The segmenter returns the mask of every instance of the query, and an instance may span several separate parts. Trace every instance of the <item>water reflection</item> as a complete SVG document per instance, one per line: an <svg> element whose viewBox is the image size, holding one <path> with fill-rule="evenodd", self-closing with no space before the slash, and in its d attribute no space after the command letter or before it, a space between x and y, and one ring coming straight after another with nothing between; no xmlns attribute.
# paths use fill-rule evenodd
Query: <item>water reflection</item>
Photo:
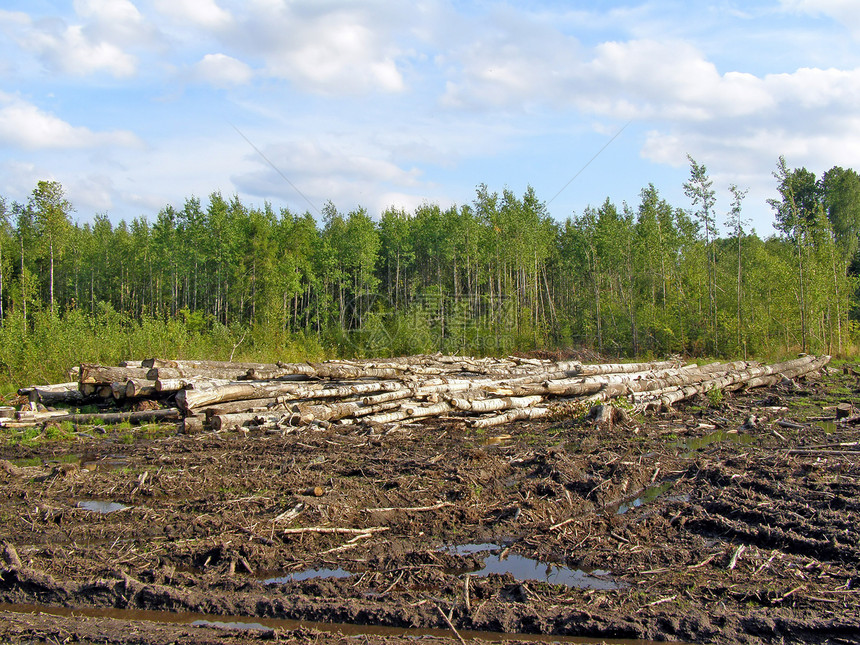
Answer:
<svg viewBox="0 0 860 645"><path fill-rule="evenodd" d="M120 511L129 508L128 506L115 502L111 502L91 500L84 501L79 501L76 507L102 514L105 514Z"/></svg>
<svg viewBox="0 0 860 645"><path fill-rule="evenodd" d="M277 584L284 584L314 579L320 579L343 578L351 576L351 573L340 568L334 569L309 569L302 571L292 573L282 576L266 578L262 581L264 585Z"/></svg>
<svg viewBox="0 0 860 645"><path fill-rule="evenodd" d="M490 574L510 574L519 582L532 581L564 585L577 588L608 590L622 588L618 582L608 577L609 571L597 570L588 571L570 568L551 563L542 562L516 554L509 554L502 558L502 546L495 544L465 544L451 547L450 552L459 555L463 555L493 551L499 551L485 557L482 567L452 570L448 572L457 575L471 574L477 576L486 576Z"/></svg>
<svg viewBox="0 0 860 645"><path fill-rule="evenodd" d="M452 632L448 629L428 628L404 628L373 625L358 625L346 623L331 623L270 618L204 614L191 612L174 612L154 610L132 610L109 608L89 608L75 609L63 607L0 603L0 612L12 612L20 614L43 613L56 616L73 617L107 618L132 621L147 621L192 626L196 621L201 627L207 624L224 628L245 629L280 629L287 630L312 629L344 636L360 636L369 635L418 639L432 636L450 638ZM462 629L458 631L463 638L490 641L522 641L544 643L568 643L582 645L599 643L605 645L659 645L654 641L604 637L594 638L533 634L489 632Z"/></svg>

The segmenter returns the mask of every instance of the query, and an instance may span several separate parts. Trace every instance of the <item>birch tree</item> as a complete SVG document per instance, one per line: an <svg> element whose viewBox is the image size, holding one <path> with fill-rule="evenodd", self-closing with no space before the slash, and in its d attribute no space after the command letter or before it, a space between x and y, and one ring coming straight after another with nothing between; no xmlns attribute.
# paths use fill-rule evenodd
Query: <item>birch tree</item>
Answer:
<svg viewBox="0 0 860 645"><path fill-rule="evenodd" d="M49 302L51 314L55 313L55 257L61 256L64 250L63 245L67 236L70 224L69 217L73 209L71 204L65 197L64 190L59 182L51 181L39 181L30 198L30 202L35 218L37 229L44 243L47 247L49 263Z"/></svg>

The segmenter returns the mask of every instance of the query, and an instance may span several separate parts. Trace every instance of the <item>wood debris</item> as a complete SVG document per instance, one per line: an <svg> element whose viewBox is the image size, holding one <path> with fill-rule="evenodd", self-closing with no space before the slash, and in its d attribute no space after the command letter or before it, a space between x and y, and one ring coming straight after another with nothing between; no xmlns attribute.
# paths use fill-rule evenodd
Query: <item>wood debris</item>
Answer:
<svg viewBox="0 0 860 645"><path fill-rule="evenodd" d="M246 363L207 361L174 361L155 359L127 362L119 368L85 364L76 369L78 382L23 388L17 392L30 402L8 418L0 418L0 426L67 421L77 424L121 422L144 423L177 420L187 432L251 429L279 431L311 425L327 427L331 424L385 424L441 417L458 418L474 428L487 428L522 419L555 418L612 401L624 401L624 407L638 411L664 407L712 391L775 385L822 369L831 357L805 355L790 361L769 365L743 361L697 365L672 361L586 364L576 361L518 358L480 358L434 354L379 360L335 360L318 363ZM51 407L62 405L78 407L91 403L105 411L86 414Z"/></svg>

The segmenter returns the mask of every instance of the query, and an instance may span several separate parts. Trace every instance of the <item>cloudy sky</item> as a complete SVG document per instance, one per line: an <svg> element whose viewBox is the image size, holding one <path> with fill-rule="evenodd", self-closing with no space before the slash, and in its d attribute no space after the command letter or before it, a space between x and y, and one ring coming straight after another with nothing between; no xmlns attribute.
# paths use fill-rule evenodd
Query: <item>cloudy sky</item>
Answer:
<svg viewBox="0 0 860 645"><path fill-rule="evenodd" d="M181 205L188 196L238 195L247 203L316 213L329 199L343 212L363 205L374 216L392 204L410 209L428 200L445 206L472 202L476 184L521 193L531 184L558 221L606 200L637 205L641 189L651 183L675 206L689 207L681 186L689 175L688 154L707 167L716 187L720 215L729 210L731 182L750 190L743 209L760 234L772 233L772 215L764 200L775 195L774 171L779 155L818 174L835 165L860 169L860 15L856 0L523 0L504 3L467 0L362 1L314 0L4 0L0 16L0 194L8 200L25 201L40 178L61 181L81 223L105 212L115 221L146 215L151 221L165 204Z"/></svg>

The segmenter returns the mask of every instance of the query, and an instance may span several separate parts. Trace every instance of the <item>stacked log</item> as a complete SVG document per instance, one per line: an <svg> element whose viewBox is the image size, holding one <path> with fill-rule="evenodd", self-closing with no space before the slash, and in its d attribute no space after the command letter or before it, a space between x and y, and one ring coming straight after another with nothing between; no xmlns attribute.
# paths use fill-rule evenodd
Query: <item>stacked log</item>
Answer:
<svg viewBox="0 0 860 645"><path fill-rule="evenodd" d="M283 430L310 425L422 422L435 417L457 418L474 427L489 427L524 419L537 419L562 414L577 402L590 405L622 398L639 411L668 406L715 389L733 390L773 384L820 370L831 357L806 356L773 365L742 361L686 366L677 361L585 364L580 362L510 357L500 359L436 355L421 355L389 359L353 361L335 360L318 363L250 363L148 359L113 367L85 364L78 369L78 382L22 389L18 393L29 397L29 409L20 411L17 419L0 419L0 423L68 420L73 423L130 421L135 422L180 421L185 431L249 429ZM122 412L115 410L87 415L38 408L61 404L76 406L94 400L126 406L143 399L156 409Z"/></svg>

